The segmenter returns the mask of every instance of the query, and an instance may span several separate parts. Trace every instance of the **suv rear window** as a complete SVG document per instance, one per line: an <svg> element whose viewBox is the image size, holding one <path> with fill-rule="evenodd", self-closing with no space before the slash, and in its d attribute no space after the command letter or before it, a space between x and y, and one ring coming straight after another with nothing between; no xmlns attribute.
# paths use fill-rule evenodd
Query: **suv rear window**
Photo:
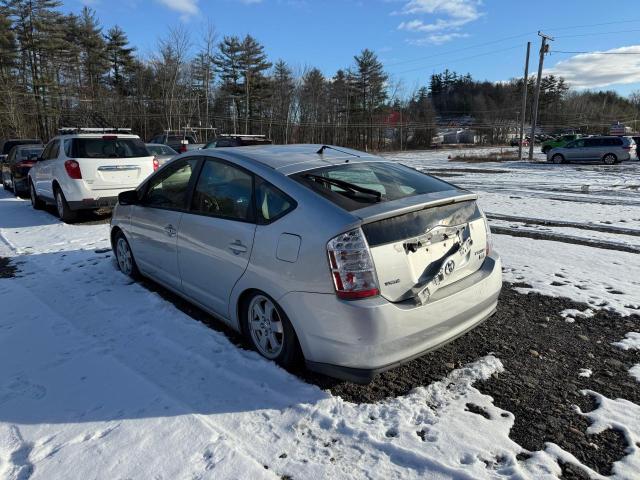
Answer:
<svg viewBox="0 0 640 480"><path fill-rule="evenodd" d="M398 163L388 162L372 162L370 163L355 163L331 166L303 172L293 175L292 178L313 190L348 211L353 211L380 202L385 202L418 195L456 189L452 185L423 173Z"/></svg>
<svg viewBox="0 0 640 480"><path fill-rule="evenodd" d="M80 158L123 158L146 157L150 155L145 145L140 139L130 138L101 138L76 138L72 139L71 149L68 156Z"/></svg>

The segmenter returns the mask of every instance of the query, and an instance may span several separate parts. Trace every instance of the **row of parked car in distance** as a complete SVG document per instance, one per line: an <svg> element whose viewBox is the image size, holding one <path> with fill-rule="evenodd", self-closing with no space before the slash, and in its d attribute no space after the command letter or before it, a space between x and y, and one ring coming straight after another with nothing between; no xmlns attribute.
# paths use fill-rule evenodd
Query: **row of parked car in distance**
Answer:
<svg viewBox="0 0 640 480"><path fill-rule="evenodd" d="M634 160L638 160L638 154L636 150L636 143L633 137L625 136L589 136L576 138L568 142L562 146L556 146L546 150L547 160L556 164L572 162L601 162L608 165L612 165L623 161Z"/></svg>

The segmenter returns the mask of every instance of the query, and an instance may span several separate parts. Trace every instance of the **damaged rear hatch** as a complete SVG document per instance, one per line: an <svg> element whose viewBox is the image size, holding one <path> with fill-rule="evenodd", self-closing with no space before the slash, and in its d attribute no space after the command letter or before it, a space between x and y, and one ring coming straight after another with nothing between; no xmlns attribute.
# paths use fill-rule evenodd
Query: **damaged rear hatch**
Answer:
<svg viewBox="0 0 640 480"><path fill-rule="evenodd" d="M420 304L426 303L437 290L464 278L480 269L488 253L489 231L486 221L476 203L476 195L418 171L394 162L354 162L329 166L296 174L292 177L362 220L361 232L352 232L351 239L363 234L375 270L376 288L381 296L392 302L410 301ZM347 263L356 255L363 272L368 268L362 252L350 250L347 244L336 253ZM357 263L350 262L354 277L359 275Z"/></svg>

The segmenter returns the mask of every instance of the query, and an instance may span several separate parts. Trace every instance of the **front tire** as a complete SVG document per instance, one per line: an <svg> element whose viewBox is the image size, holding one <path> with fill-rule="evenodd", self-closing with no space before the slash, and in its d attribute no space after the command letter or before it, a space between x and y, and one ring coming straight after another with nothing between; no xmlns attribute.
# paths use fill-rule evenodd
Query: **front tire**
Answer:
<svg viewBox="0 0 640 480"><path fill-rule="evenodd" d="M564 163L565 159L564 158L561 154L554 154L552 157L552 163L556 164L560 164Z"/></svg>
<svg viewBox="0 0 640 480"><path fill-rule="evenodd" d="M616 155L610 153L605 155L604 154L603 160L604 164L609 165L613 165L617 163L617 159Z"/></svg>
<svg viewBox="0 0 640 480"><path fill-rule="evenodd" d="M135 280L140 279L140 274L131 249L127 240L122 231L118 231L115 237L114 245L116 261L121 272Z"/></svg>
<svg viewBox="0 0 640 480"><path fill-rule="evenodd" d="M66 223L71 223L77 220L78 216L78 212L71 210L61 189L59 187L55 189L55 195L56 207L58 215L61 220Z"/></svg>
<svg viewBox="0 0 640 480"><path fill-rule="evenodd" d="M44 201L40 200L37 194L34 186L32 182L29 182L30 197L32 206L32 208L36 210L40 210L44 208Z"/></svg>
<svg viewBox="0 0 640 480"><path fill-rule="evenodd" d="M279 307L275 301L265 294L257 292L243 302L241 309L243 329L254 349L264 357L277 363L285 368L291 368L298 365L302 356L296 334L284 311Z"/></svg>

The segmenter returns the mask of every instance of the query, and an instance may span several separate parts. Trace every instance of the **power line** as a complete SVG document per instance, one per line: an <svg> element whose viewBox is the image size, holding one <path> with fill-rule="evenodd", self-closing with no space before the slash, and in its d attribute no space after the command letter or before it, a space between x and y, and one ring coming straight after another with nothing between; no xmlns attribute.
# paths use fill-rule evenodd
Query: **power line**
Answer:
<svg viewBox="0 0 640 480"><path fill-rule="evenodd" d="M602 35L615 34L625 33L640 32L640 29L634 29L630 30L622 30L602 32L594 32L578 34L557 36L554 38L570 38L592 36Z"/></svg>
<svg viewBox="0 0 640 480"><path fill-rule="evenodd" d="M493 50L489 52L482 53L450 60L449 61L437 64L426 65L394 73L398 74L408 73L410 72L428 69L431 68L448 65L452 63L472 59L484 56L493 55L507 51L521 48L521 45L514 45L516 46L508 47L503 49Z"/></svg>
<svg viewBox="0 0 640 480"><path fill-rule="evenodd" d="M640 55L640 52L609 52L587 51L567 51L555 50L549 53L577 54L583 54L604 55Z"/></svg>

